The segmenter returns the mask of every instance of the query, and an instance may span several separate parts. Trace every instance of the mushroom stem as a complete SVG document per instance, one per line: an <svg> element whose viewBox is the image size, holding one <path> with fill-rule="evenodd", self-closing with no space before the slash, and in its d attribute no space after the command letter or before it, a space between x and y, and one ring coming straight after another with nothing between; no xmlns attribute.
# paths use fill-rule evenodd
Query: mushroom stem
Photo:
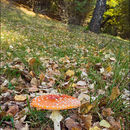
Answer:
<svg viewBox="0 0 130 130"><path fill-rule="evenodd" d="M50 116L50 117L54 123L54 130L61 130L60 126L60 122L63 118L59 111L54 110L54 112L53 110Z"/></svg>

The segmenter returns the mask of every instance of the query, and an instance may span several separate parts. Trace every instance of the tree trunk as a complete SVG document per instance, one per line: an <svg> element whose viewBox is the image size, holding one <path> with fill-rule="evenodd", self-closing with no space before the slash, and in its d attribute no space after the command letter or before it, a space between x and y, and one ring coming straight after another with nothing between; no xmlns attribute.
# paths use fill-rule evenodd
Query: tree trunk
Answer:
<svg viewBox="0 0 130 130"><path fill-rule="evenodd" d="M99 33L100 32L101 24L104 12L105 12L106 8L106 0L97 0L96 7L95 7L92 19L91 19L89 27L90 27L90 31L97 33Z"/></svg>

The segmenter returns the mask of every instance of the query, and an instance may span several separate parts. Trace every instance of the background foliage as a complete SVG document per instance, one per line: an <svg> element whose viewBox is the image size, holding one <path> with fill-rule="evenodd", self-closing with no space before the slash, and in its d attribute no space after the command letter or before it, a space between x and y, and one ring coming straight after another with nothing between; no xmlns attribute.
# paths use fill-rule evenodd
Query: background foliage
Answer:
<svg viewBox="0 0 130 130"><path fill-rule="evenodd" d="M103 31L107 33L109 33L113 35L118 35L124 38L128 38L130 33L129 20L130 22L129 9L129 0L108 0L107 3L107 10L104 15L104 21L108 18L109 18L103 26Z"/></svg>
<svg viewBox="0 0 130 130"><path fill-rule="evenodd" d="M91 19L94 8L96 4L96 0L46 0L13 0L15 1L26 5L32 8L34 12L45 14L46 14L49 16L62 21L66 23L71 24L80 25L89 24L89 23ZM117 35L122 37L123 38L130 38L129 33L130 33L129 20L130 22L129 9L129 4L130 4L129 0L107 0L107 9L104 15L104 19L102 25L102 30L103 32L111 34L117 36Z"/></svg>

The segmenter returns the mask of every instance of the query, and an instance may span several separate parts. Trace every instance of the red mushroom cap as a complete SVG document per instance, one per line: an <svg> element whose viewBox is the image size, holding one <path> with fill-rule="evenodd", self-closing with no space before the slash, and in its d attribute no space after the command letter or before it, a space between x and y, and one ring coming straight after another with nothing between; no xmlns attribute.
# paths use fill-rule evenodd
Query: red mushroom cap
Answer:
<svg viewBox="0 0 130 130"><path fill-rule="evenodd" d="M46 94L48 95L44 95L34 98L31 103L31 106L42 109L53 110L62 110L76 108L80 106L80 102L77 98L70 96L66 95L62 94L64 95L50 94Z"/></svg>

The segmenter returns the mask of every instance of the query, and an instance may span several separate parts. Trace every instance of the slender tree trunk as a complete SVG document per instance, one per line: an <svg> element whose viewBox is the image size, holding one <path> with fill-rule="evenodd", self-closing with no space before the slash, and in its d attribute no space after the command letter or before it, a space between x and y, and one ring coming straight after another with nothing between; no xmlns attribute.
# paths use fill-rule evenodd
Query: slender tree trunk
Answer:
<svg viewBox="0 0 130 130"><path fill-rule="evenodd" d="M92 19L91 19L89 27L90 27L90 31L97 33L99 33L100 32L101 24L104 12L105 12L106 8L106 0L97 0L96 7L95 7Z"/></svg>

